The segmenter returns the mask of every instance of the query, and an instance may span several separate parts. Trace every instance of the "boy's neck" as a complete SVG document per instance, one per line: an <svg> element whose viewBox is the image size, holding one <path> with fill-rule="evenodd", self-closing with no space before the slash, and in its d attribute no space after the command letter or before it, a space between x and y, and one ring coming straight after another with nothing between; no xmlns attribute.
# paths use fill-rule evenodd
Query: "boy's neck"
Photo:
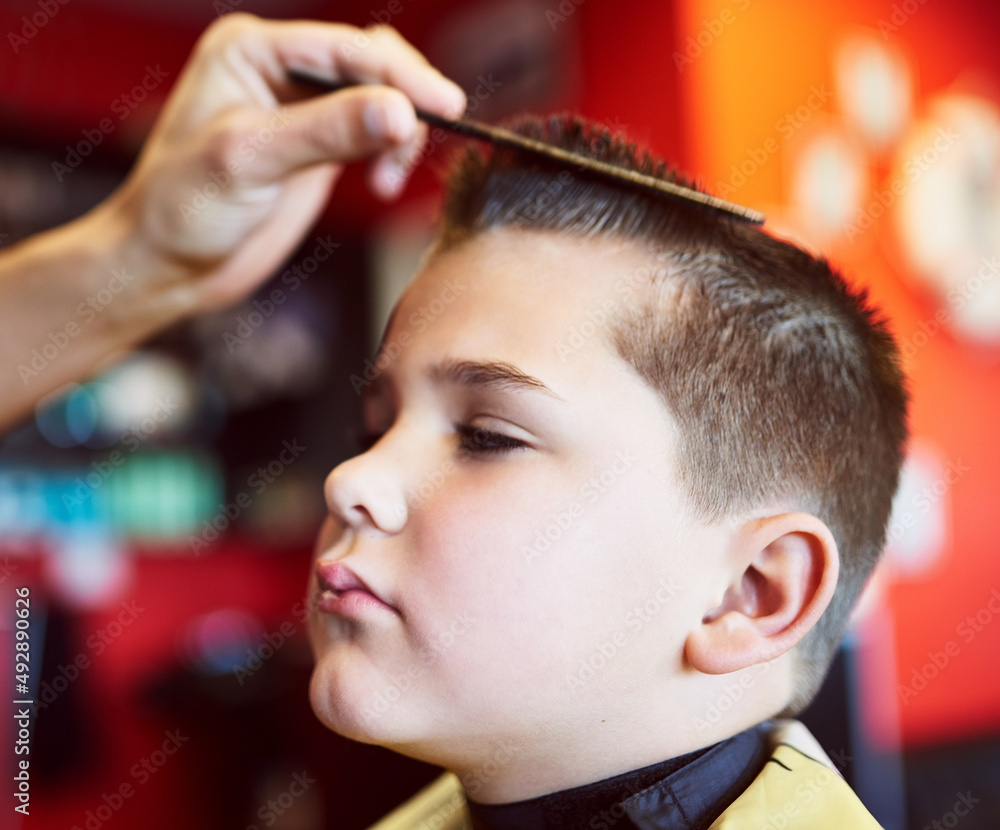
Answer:
<svg viewBox="0 0 1000 830"><path fill-rule="evenodd" d="M469 798L469 808L475 830L566 830L570 828L602 826L593 822L601 818L607 826L612 821L645 816L654 801L658 810L673 810L696 823L721 811L731 799L732 792L745 790L767 760L768 748L765 725L758 725L715 745L593 783L507 804L480 804ZM656 793L661 790L671 795L665 799Z"/></svg>

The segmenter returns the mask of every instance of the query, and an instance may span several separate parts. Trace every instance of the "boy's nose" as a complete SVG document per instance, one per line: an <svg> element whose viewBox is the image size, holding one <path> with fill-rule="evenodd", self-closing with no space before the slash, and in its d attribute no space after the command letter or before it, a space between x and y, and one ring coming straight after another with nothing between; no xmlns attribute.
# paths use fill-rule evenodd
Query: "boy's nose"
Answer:
<svg viewBox="0 0 1000 830"><path fill-rule="evenodd" d="M342 462L329 473L324 486L325 496L329 512L345 525L357 531L374 530L388 534L398 533L405 527L408 515L404 484L398 470L394 471L390 465L390 459L376 452L370 451Z"/></svg>

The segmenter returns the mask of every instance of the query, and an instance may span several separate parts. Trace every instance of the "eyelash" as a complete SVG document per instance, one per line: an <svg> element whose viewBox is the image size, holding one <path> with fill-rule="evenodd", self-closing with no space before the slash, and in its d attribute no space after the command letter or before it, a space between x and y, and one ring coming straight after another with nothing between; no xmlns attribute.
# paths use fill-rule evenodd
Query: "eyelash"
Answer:
<svg viewBox="0 0 1000 830"><path fill-rule="evenodd" d="M455 430L459 438L459 449L463 454L480 457L498 455L527 448L527 444L520 440L504 434L465 424L455 424ZM353 442L357 451L362 453L370 450L385 433L377 431L363 431L353 436Z"/></svg>
<svg viewBox="0 0 1000 830"><path fill-rule="evenodd" d="M459 447L462 452L472 456L483 456L498 455L527 448L527 444L520 440L504 434L468 425L456 424L455 429L460 438Z"/></svg>

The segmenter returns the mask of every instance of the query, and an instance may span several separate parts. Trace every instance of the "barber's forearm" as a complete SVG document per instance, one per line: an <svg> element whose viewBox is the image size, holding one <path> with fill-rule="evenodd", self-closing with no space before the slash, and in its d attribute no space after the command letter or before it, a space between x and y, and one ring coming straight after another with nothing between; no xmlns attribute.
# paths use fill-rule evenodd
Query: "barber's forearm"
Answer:
<svg viewBox="0 0 1000 830"><path fill-rule="evenodd" d="M67 225L25 240L0 254L0 429L6 429L31 412L38 399L71 381L84 379L103 365L107 365L152 334L190 314L195 306L194 290L184 268L161 260L139 244L119 199L113 197L93 211Z"/></svg>

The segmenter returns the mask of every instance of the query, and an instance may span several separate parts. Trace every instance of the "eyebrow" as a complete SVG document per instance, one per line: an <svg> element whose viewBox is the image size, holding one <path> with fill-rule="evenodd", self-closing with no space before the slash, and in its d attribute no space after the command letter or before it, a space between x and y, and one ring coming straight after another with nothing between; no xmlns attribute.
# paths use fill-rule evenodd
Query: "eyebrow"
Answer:
<svg viewBox="0 0 1000 830"><path fill-rule="evenodd" d="M539 379L524 372L512 364L501 361L444 360L432 367L428 372L432 381L452 383L470 388L485 389L491 388L541 392L561 401L565 400Z"/></svg>

